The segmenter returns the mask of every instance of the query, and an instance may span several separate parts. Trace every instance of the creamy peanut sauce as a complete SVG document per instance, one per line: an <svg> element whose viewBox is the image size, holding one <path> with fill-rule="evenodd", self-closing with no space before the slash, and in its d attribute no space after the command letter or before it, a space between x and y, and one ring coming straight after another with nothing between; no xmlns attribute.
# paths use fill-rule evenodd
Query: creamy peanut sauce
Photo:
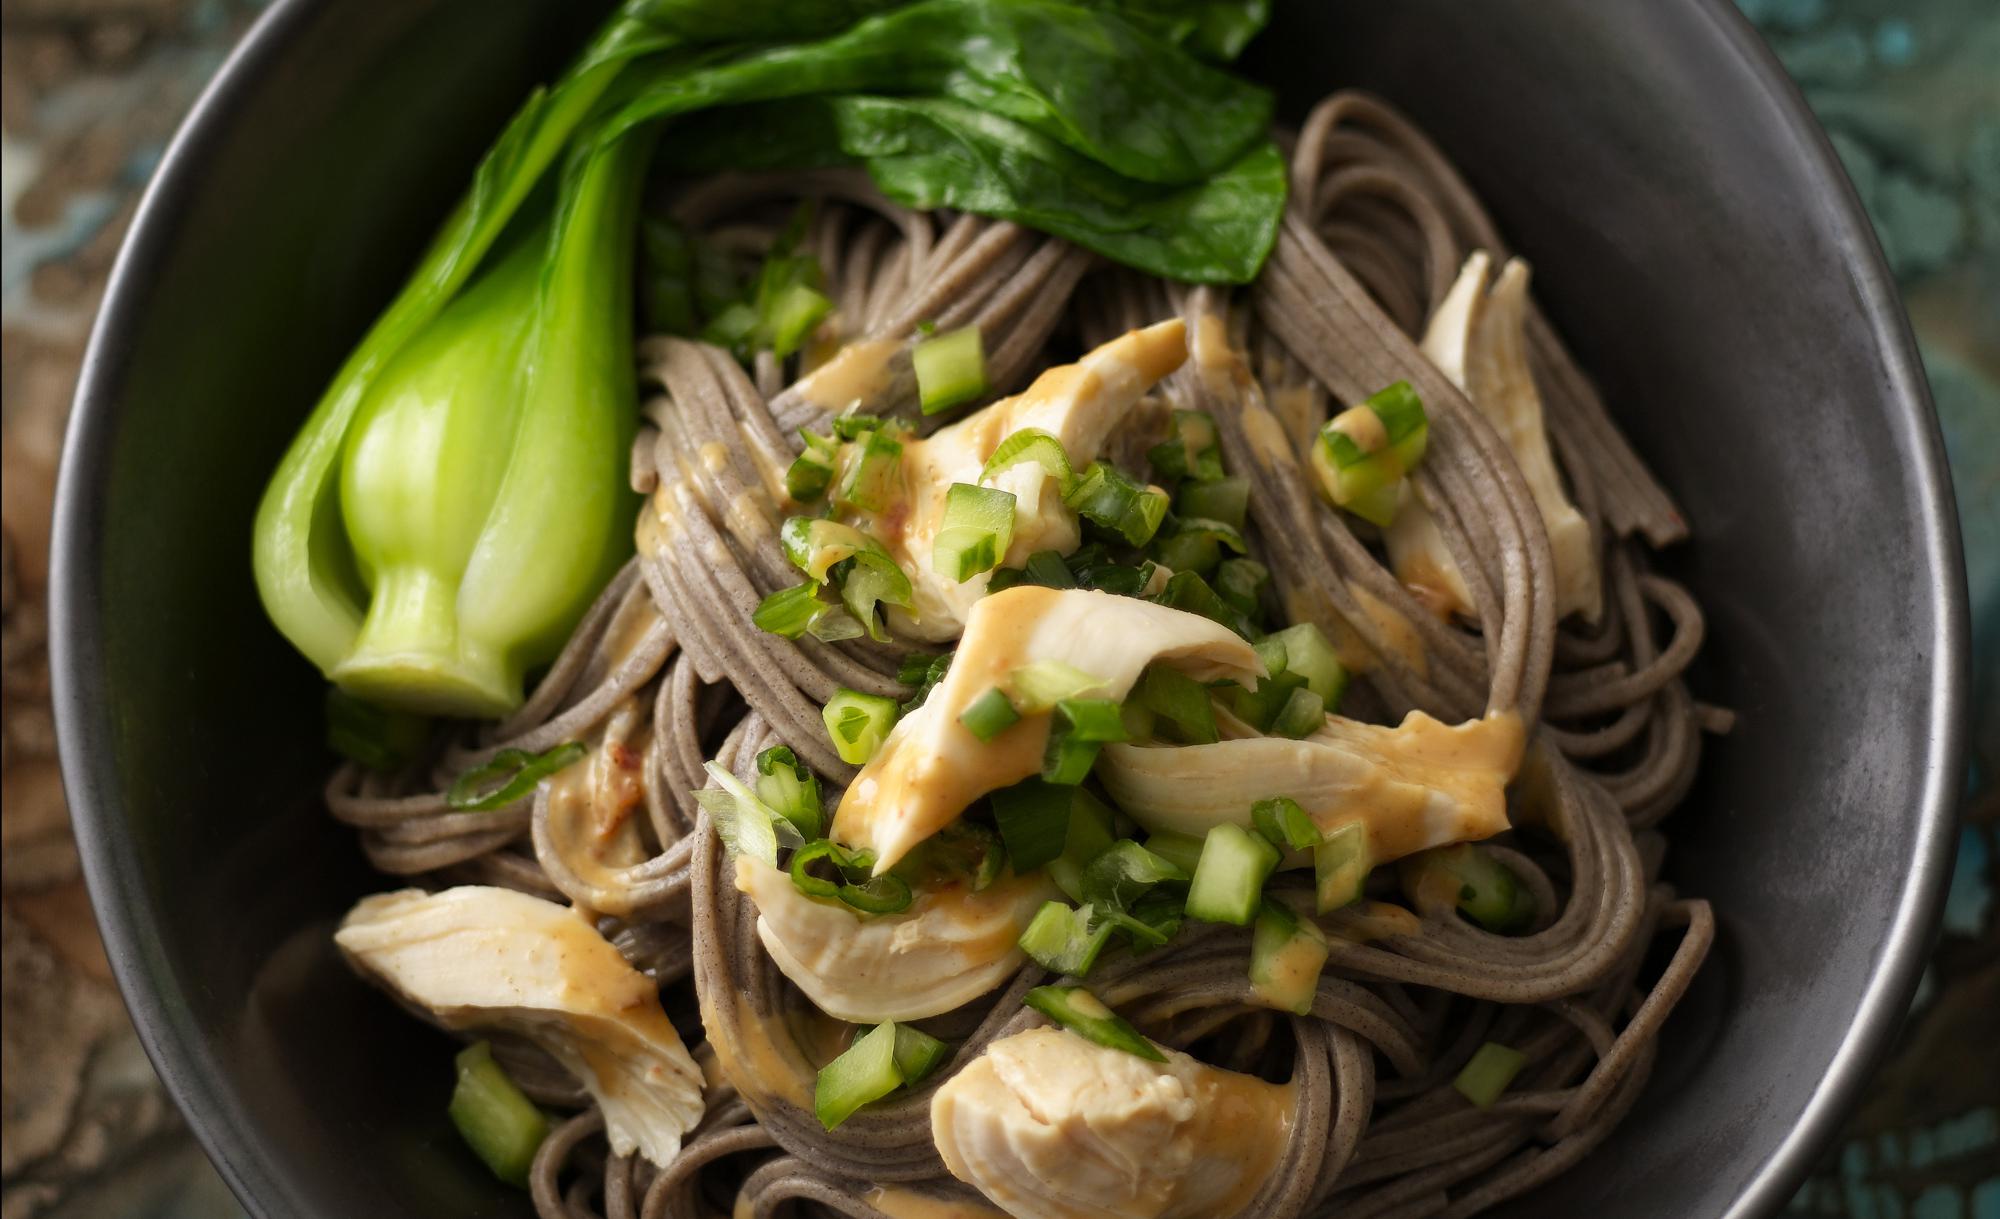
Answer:
<svg viewBox="0 0 2000 1219"><path fill-rule="evenodd" d="M1399 612L1377 597L1359 582L1350 580L1347 589L1369 622L1375 629L1386 649L1404 661L1419 678L1428 677L1428 661L1421 637L1415 626Z"/></svg>
<svg viewBox="0 0 2000 1219"><path fill-rule="evenodd" d="M932 1103L933 1134L948 1169L1010 1214L1041 1219L1225 1219L1242 1211L1274 1173L1289 1141L1298 1101L1296 1088L1209 1066L1171 1049L1166 1063L1155 1063L1057 1029L1040 1028L999 1040L939 1089Z"/></svg>
<svg viewBox="0 0 2000 1219"><path fill-rule="evenodd" d="M1329 425L1331 429L1350 437L1364 454L1373 454L1387 447L1388 439L1385 426L1373 409L1364 405L1352 407L1335 416Z"/></svg>
<svg viewBox="0 0 2000 1219"><path fill-rule="evenodd" d="M796 388L804 400L830 413L870 410L887 393L893 382L890 365L904 345L896 339L856 341L846 344L830 359L798 382Z"/></svg>
<svg viewBox="0 0 2000 1219"><path fill-rule="evenodd" d="M1328 954L1325 940L1307 931L1288 940L1265 960L1266 976L1261 980L1252 976L1252 992L1272 1006L1289 1011L1289 996L1313 985L1322 973ZM1312 927L1311 914L1299 915L1302 928Z"/></svg>
<svg viewBox="0 0 2000 1219"><path fill-rule="evenodd" d="M1422 920L1410 910L1399 905L1368 899L1364 899L1320 919L1321 926L1328 934L1353 943L1366 943L1378 939L1418 935L1422 932Z"/></svg>
<svg viewBox="0 0 2000 1219"><path fill-rule="evenodd" d="M736 1023L724 1025L708 991L701 987L699 997L702 1020L720 1072L753 1111L760 1114L775 1100L810 1110L812 1103L810 1081L816 1076L817 1065L806 1060L789 1030L778 1020L764 1018L742 1010ZM747 1006L747 1000L737 995L738 1006Z"/></svg>
<svg viewBox="0 0 2000 1219"><path fill-rule="evenodd" d="M624 889L617 873L644 862L649 855L636 814L644 800L642 741L649 720L637 699L629 696L610 713L585 757L549 778L547 831L559 857L585 882L614 898ZM630 909L606 909L603 913L626 914Z"/></svg>
<svg viewBox="0 0 2000 1219"><path fill-rule="evenodd" d="M1122 699L1148 663L1165 660L1201 680L1262 677L1262 668L1250 646L1228 629L1199 616L1131 598L1093 591L1017 586L975 602L948 674L922 707L896 724L882 748L844 793L833 822L833 837L849 845L870 847L878 853L878 873L894 865L910 849L957 818L974 800L1039 772L1049 730L1049 715L1029 715L984 743L958 722L959 714L1018 667L1034 661L1063 661L1103 680L1097 696Z"/></svg>
<svg viewBox="0 0 2000 1219"><path fill-rule="evenodd" d="M1149 828L1200 835L1223 821L1249 826L1251 803L1284 794L1298 801L1323 830L1354 820L1366 826L1371 852L1378 863L1435 846L1487 838L1508 828L1505 788L1520 762L1525 737L1518 715L1508 711L1458 725L1447 725L1414 710L1394 729L1331 716L1321 730L1302 740L1262 737L1172 748L1110 744L1101 757L1097 772L1116 801Z"/></svg>

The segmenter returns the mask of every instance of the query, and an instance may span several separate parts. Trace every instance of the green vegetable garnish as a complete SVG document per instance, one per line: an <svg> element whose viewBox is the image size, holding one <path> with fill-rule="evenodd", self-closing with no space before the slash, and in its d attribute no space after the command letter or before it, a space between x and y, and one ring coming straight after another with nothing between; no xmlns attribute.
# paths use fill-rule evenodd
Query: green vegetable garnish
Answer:
<svg viewBox="0 0 2000 1219"><path fill-rule="evenodd" d="M546 1118L492 1057L490 1043L479 1041L456 1054L457 1079L449 1107L449 1115L464 1140L502 1182L526 1189L534 1156L550 1128Z"/></svg>
<svg viewBox="0 0 2000 1219"><path fill-rule="evenodd" d="M1491 1107L1526 1064L1526 1056L1519 1051L1498 1043L1486 1042L1481 1045L1454 1080L1454 1088L1480 1109Z"/></svg>
<svg viewBox="0 0 2000 1219"><path fill-rule="evenodd" d="M932 569L944 578L960 582L992 568L1004 557L1013 537L1017 498L1010 492L963 483L954 483L948 488L942 528L933 541Z"/></svg>
<svg viewBox="0 0 2000 1219"><path fill-rule="evenodd" d="M1255 919L1249 975L1255 993L1272 1007L1302 1015L1310 1013L1316 993L1318 980L1330 953L1325 933L1309 919L1302 919L1281 902L1266 900Z"/></svg>
<svg viewBox="0 0 2000 1219"><path fill-rule="evenodd" d="M485 763L461 773L447 790L446 804L457 811L486 811L506 807L531 794L539 782L582 758L587 751L580 742L568 742L537 754L518 749L502 749Z"/></svg>
<svg viewBox="0 0 2000 1219"><path fill-rule="evenodd" d="M920 408L925 415L940 413L977 399L988 390L983 342L977 325L967 327L924 340L912 349L911 356L918 387Z"/></svg>
<svg viewBox="0 0 2000 1219"><path fill-rule="evenodd" d="M1420 461L1427 445L1428 423L1421 400L1407 382L1396 382L1326 423L1312 451L1312 462L1329 501L1378 525L1387 526L1397 513L1404 475Z"/></svg>
<svg viewBox="0 0 2000 1219"><path fill-rule="evenodd" d="M899 707L893 699L840 688L823 709L823 718L836 751L842 760L854 765L863 765L876 753L899 717Z"/></svg>
<svg viewBox="0 0 2000 1219"><path fill-rule="evenodd" d="M1166 1062L1166 1056L1134 1027L1109 1008L1090 991L1080 987L1041 986L1030 990L1025 997L1026 1004L1061 1026L1079 1034L1097 1044L1131 1053L1151 1061Z"/></svg>
<svg viewBox="0 0 2000 1219"><path fill-rule="evenodd" d="M823 830L824 814L818 780L810 768L801 763L789 746L777 745L760 752L756 757L757 778L753 789L763 803L795 826L803 838L815 839Z"/></svg>
<svg viewBox="0 0 2000 1219"><path fill-rule="evenodd" d="M1365 825L1359 821L1349 821L1327 832L1314 850L1316 907L1319 913L1328 913L1359 900L1373 863Z"/></svg>
<svg viewBox="0 0 2000 1219"><path fill-rule="evenodd" d="M990 479L1021 462L1032 461L1042 466L1048 477L1055 480L1061 493L1066 495L1074 488L1076 476L1066 450L1057 437L1043 429L1025 428L1010 434L996 448L981 470L982 481Z"/></svg>
<svg viewBox="0 0 2000 1219"><path fill-rule="evenodd" d="M815 1085L814 1114L827 1131L835 1130L864 1105L883 1098L904 1085L905 1080L897 1061L897 1035L900 1028L893 1023L884 1023L857 1038L847 1049L818 1072Z"/></svg>
<svg viewBox="0 0 2000 1219"><path fill-rule="evenodd" d="M1288 797L1280 796L1256 802L1252 808L1252 821L1258 832L1281 851L1303 850L1317 845L1321 839L1318 828L1300 804Z"/></svg>
<svg viewBox="0 0 2000 1219"><path fill-rule="evenodd" d="M1279 851L1262 837L1229 822L1211 828L1205 837L1203 849L1190 888L1185 910L1190 916L1204 921L1248 926L1260 906L1262 886L1280 860Z"/></svg>

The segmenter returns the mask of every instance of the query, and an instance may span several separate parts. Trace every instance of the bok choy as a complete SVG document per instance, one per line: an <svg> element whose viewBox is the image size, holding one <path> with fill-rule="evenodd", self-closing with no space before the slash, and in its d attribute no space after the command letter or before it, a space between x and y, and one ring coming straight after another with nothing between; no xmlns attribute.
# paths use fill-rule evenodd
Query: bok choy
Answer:
<svg viewBox="0 0 2000 1219"><path fill-rule="evenodd" d="M274 474L257 514L252 559L266 612L297 649L348 694L385 707L440 715L499 717L521 704L526 673L549 658L630 547L634 505L623 476L636 410L631 356L637 202L656 138L664 135L666 169L862 164L889 196L915 207L946 206L1029 224L1155 274L1188 281L1248 282L1270 250L1285 198L1284 165L1269 137L1270 95L1220 68L1265 20L1267 0L746 0L627 0L560 82L531 96L480 164L471 187L399 293L335 375ZM749 344L784 353L830 307L802 266ZM695 311L649 289L647 313L692 326ZM693 256L651 233L647 263L673 267Z"/></svg>

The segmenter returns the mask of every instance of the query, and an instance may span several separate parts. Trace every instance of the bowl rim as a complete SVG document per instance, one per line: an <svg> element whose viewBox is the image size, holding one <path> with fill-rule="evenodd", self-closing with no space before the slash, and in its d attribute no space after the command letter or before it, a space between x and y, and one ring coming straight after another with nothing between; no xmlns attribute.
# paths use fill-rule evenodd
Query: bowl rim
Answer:
<svg viewBox="0 0 2000 1219"><path fill-rule="evenodd" d="M217 1170L248 1212L259 1217L288 1213L286 1175L240 1113L202 1036L148 981L166 968L141 903L142 868L123 827L116 786L94 762L115 743L104 701L107 681L92 608L101 603L101 504L93 492L107 474L133 336L146 314L151 283L203 186L208 164L231 138L236 117L262 88L285 48L332 0L276 0L247 30L192 105L146 188L115 262L81 364L56 483L48 590L50 667L61 771L86 883L115 979L150 1062ZM1832 1139L1903 1022L1928 956L1952 866L1970 697L1969 612L1959 528L1942 438L1907 315L1871 225L1829 139L1773 52L1729 0L1683 0L1696 14L1713 51L1753 83L1784 141L1822 186L1814 202L1842 254L1861 311L1884 359L1888 423L1907 445L1935 616L1930 738L1917 805L1911 873L1850 1026L1793 1125L1720 1219L1751 1219L1774 1214L1786 1204Z"/></svg>

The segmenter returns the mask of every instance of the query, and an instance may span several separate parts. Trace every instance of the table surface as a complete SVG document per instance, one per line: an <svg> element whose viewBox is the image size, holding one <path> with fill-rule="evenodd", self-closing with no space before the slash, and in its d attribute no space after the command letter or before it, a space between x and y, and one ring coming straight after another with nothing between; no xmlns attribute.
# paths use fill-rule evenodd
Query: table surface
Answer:
<svg viewBox="0 0 2000 1219"><path fill-rule="evenodd" d="M4 1044L4 1117L0 1119L0 1219L219 1218L241 1215L181 1126L138 1049L94 934L55 770L43 608L50 498L61 432L89 323L136 199L180 117L259 6L249 0L0 0L0 159L5 258L0 264L0 401L4 401L4 632L4 813L0 813L0 1044ZM1976 723L1963 831L1944 932L1898 1045L1841 1141L1790 1209L1860 1219L2000 1219L2000 918L1992 898L2000 849L2000 4L1992 0L1739 0L1808 94L1876 221L1918 333L1954 468L1973 596Z"/></svg>

